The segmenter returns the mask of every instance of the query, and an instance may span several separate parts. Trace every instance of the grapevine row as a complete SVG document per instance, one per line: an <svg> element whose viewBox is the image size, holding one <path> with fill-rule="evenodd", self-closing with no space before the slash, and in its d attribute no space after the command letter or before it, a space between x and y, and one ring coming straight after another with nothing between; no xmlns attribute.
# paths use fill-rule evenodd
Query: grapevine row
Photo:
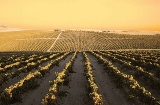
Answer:
<svg viewBox="0 0 160 105"><path fill-rule="evenodd" d="M9 80L10 77L13 78L17 76L21 73L24 72L28 72L32 70L33 68L37 68L38 66L38 65L42 64L42 63L47 61L48 60L53 58L54 57L61 55L61 54L54 55L56 54L54 54L50 55L50 57L47 53L47 55L41 56L37 58L30 58L27 60L23 62L20 63L26 66L23 66L17 69L17 70L10 73L7 73L1 76L0 81L0 86L8 80ZM49 59L45 57L48 57L49 56Z"/></svg>
<svg viewBox="0 0 160 105"><path fill-rule="evenodd" d="M98 88L97 84L96 84L94 79L93 70L90 62L88 57L87 56L87 55L84 51L83 54L85 61L86 75L90 88L90 95L92 98L94 105L104 105L104 101L101 94L98 92Z"/></svg>
<svg viewBox="0 0 160 105"><path fill-rule="evenodd" d="M36 88L38 85L37 80L39 79L37 78L42 78L44 74L44 71L43 73L41 69L39 70L38 70L32 73L30 73L23 79L13 85L12 85L9 87L3 90L2 94L1 92L0 103L2 104L9 105L7 104L13 103L17 101L21 101L21 94L22 94L27 91L27 90ZM61 60L69 54L71 53L68 53L70 52L66 53L53 61L54 62L50 62L52 63L47 65L53 66L53 65Z"/></svg>
<svg viewBox="0 0 160 105"><path fill-rule="evenodd" d="M72 67L73 67L74 60L77 54L77 52L75 52L70 61L68 63L67 62L65 67L61 72L57 73L56 74L56 79L52 82L50 82L50 87L48 92L44 97L44 99L42 99L42 104L45 105L55 105L57 100L57 96L59 91L59 86L63 84L68 76L69 76L69 71L72 71Z"/></svg>
<svg viewBox="0 0 160 105"><path fill-rule="evenodd" d="M151 93L143 87L140 86L138 82L134 79L132 75L127 75L123 73L115 67L113 65L110 61L108 61L98 54L97 54L93 52L89 52L92 54L97 58L98 58L98 61L102 62L106 67L110 75L111 74L114 78L115 82L117 82L117 84L121 86L125 86L128 90L129 88L130 97L134 97L139 99L141 101L147 104L154 105L160 105L160 101L158 100L154 97L153 97Z"/></svg>
<svg viewBox="0 0 160 105"><path fill-rule="evenodd" d="M158 63L150 62L146 62L146 61L141 59L137 60L135 58L137 57L131 57L117 54L113 54L111 55L118 57L116 58L123 59L129 61L135 66L140 66L144 68L147 68L145 69L149 72L153 72L155 75L156 76L158 77L160 74L160 65Z"/></svg>
<svg viewBox="0 0 160 105"><path fill-rule="evenodd" d="M96 53L100 53L98 54L102 55L106 57L109 57L112 61L117 62L118 62L123 66L128 69L133 70L137 73L135 75L141 78L145 81L147 80L151 87L154 88L159 89L160 87L160 79L156 78L152 73L146 71L141 67L132 65L131 62L127 62L122 60L115 57L109 56L107 54L99 52Z"/></svg>

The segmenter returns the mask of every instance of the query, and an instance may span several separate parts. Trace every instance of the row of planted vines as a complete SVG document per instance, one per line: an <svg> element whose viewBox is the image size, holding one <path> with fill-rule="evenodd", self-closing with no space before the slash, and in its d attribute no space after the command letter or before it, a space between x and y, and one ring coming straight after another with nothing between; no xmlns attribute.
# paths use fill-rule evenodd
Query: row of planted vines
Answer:
<svg viewBox="0 0 160 105"><path fill-rule="evenodd" d="M68 30L61 32L63 31L46 31L30 30L26 30L28 31L10 32L1 32L0 35L0 51L4 52L23 51L41 51L45 52L49 50L50 48L50 51L58 52L71 51L85 51L114 50L136 49L160 49L160 36L159 34L155 35L127 35L112 33L103 32L85 31L74 31Z"/></svg>
<svg viewBox="0 0 160 105"><path fill-rule="evenodd" d="M132 104L159 105L160 105L160 90L159 92L160 84L160 51L93 51L81 52L77 51L75 52L52 52L44 53L36 52L28 53L21 52L7 53L1 53L0 60L0 105L20 104L19 103L23 105L24 103L42 105L54 105L61 104L58 102L65 102L62 104L68 105L66 101L72 101L75 105L77 100L71 100L76 98L83 100L78 101L80 105L82 101L87 99L88 103L85 104L101 105L112 104L119 99L115 97L119 97L123 97L125 101L121 100L123 104L131 105ZM74 96L73 93L76 94L77 91L82 91L80 87L76 90L72 90L76 81L82 84L85 89L79 96ZM114 90L106 90L109 89L114 89L115 92L114 97L109 97L112 96L109 92ZM74 75L79 73L80 77ZM74 66L79 64L83 64L80 66ZM65 101L65 98L70 99L70 100ZM81 75L78 71L81 70ZM106 84L102 87L101 84ZM31 100L35 100L32 103ZM31 96L33 98L28 98ZM81 81L84 80L84 82Z"/></svg>

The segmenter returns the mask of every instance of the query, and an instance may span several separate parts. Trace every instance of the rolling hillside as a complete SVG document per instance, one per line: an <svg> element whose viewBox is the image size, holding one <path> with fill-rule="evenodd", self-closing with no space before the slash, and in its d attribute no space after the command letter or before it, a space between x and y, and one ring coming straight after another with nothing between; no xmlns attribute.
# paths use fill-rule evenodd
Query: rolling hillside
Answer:
<svg viewBox="0 0 160 105"><path fill-rule="evenodd" d="M71 30L65 31L48 31L28 30L23 31L1 32L0 35L0 97L0 105L160 105L160 64L160 35L133 35L119 34L104 32L82 31L75 31Z"/></svg>
<svg viewBox="0 0 160 105"><path fill-rule="evenodd" d="M93 50L91 51L104 50L115 50L136 49L160 49L160 36L159 34L155 35L133 35L119 34L103 32L85 31L71 31L71 30L60 32L62 31L48 31L26 30L24 31L18 31L4 32L0 32L0 50L1 52L20 51L40 51L45 52L49 51L53 52L72 51L88 51Z"/></svg>

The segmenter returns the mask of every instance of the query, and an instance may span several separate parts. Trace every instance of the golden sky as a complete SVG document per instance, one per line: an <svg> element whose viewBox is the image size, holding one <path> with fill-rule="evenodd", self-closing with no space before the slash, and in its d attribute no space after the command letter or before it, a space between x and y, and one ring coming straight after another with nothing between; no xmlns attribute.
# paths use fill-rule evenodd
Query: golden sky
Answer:
<svg viewBox="0 0 160 105"><path fill-rule="evenodd" d="M51 29L55 28L68 29L117 29L150 30L160 30L160 0L0 0L0 25L4 25L14 27L34 29Z"/></svg>

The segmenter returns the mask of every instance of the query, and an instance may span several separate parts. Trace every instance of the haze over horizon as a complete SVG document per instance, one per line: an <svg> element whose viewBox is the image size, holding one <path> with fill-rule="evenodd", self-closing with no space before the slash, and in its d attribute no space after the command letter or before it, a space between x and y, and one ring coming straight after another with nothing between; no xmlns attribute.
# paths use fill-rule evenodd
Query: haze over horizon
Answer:
<svg viewBox="0 0 160 105"><path fill-rule="evenodd" d="M156 30L160 31L160 1L158 0L123 0L119 1L115 0L109 1L111 0L57 0L59 1L53 0L17 0L12 1L10 0L0 0L0 25L9 26L18 28L35 29L51 29L55 28L66 29L101 29L105 30L109 29L118 30Z"/></svg>

